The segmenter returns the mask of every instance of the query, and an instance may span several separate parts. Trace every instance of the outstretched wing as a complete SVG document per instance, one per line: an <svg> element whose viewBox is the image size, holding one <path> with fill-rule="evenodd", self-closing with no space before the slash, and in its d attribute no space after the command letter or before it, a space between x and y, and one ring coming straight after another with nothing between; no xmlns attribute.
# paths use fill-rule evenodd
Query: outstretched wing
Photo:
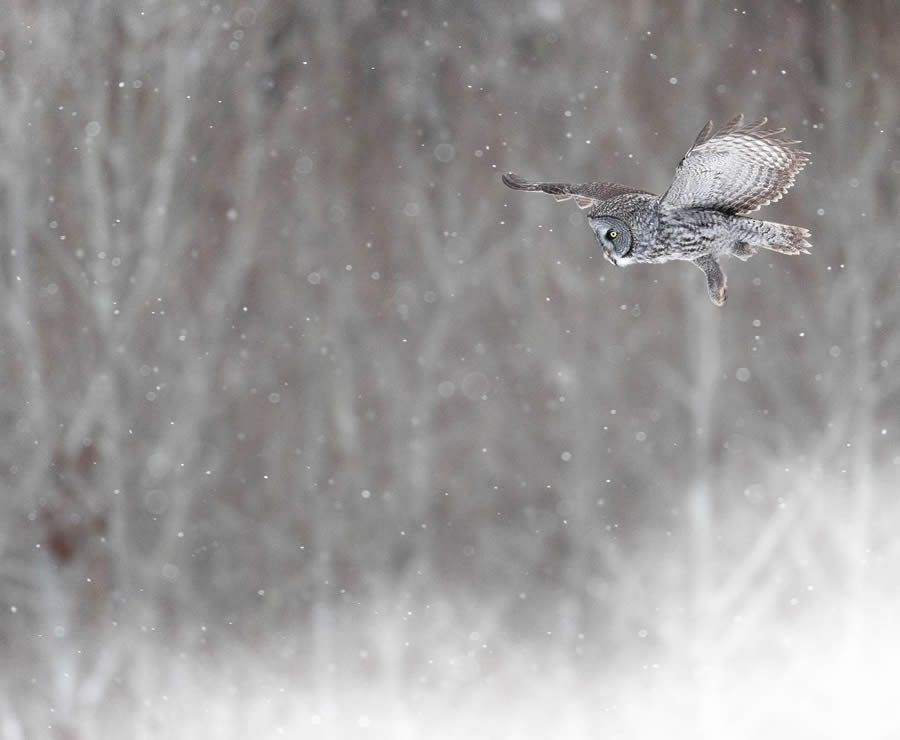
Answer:
<svg viewBox="0 0 900 740"><path fill-rule="evenodd" d="M512 189L525 191L542 192L552 195L558 202L573 199L580 209L586 209L618 195L647 192L614 183L590 183L580 184L537 182L528 181L514 173L502 174L502 182Z"/></svg>
<svg viewBox="0 0 900 740"><path fill-rule="evenodd" d="M765 128L767 118L744 125L742 115L733 119L711 137L712 122L708 123L701 131L693 145L678 165L673 182L661 201L662 206L711 208L737 215L749 213L769 203L778 201L794 183L795 178L808 161L808 153L797 148L798 142L778 137L785 130Z"/></svg>

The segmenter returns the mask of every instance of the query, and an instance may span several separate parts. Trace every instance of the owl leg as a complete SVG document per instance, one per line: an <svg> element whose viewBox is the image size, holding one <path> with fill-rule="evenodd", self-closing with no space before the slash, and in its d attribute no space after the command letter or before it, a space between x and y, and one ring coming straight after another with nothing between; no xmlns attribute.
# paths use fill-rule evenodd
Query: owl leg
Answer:
<svg viewBox="0 0 900 740"><path fill-rule="evenodd" d="M696 259L692 261L699 269L703 270L706 276L708 289L710 298L715 305L721 306L725 303L726 297L726 276L718 264L712 256L708 255Z"/></svg>

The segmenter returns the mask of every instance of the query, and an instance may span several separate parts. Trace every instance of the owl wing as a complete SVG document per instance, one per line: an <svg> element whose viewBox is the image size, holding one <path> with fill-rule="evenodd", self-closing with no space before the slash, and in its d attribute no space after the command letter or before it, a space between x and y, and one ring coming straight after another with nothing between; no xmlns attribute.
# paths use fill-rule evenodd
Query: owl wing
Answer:
<svg viewBox="0 0 900 740"><path fill-rule="evenodd" d="M514 173L502 174L502 182L512 189L525 191L542 192L552 195L559 202L573 199L580 209L586 209L611 198L625 194L642 193L647 192L626 186L613 183L589 183L581 184L538 182L528 181Z"/></svg>
<svg viewBox="0 0 900 740"><path fill-rule="evenodd" d="M678 165L673 182L661 201L662 206L711 208L737 215L749 213L767 204L778 201L794 183L795 177L808 162L808 153L797 148L798 142L778 137L785 130L765 128L767 119L745 124L741 115L728 122L720 131L711 136L712 126L711 121L701 130L694 143Z"/></svg>

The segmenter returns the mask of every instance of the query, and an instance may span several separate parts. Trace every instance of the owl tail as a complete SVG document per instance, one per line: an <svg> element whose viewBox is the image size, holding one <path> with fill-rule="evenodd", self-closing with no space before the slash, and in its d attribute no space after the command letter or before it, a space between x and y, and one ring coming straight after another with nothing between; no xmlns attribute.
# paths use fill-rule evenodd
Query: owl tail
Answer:
<svg viewBox="0 0 900 740"><path fill-rule="evenodd" d="M810 254L811 245L809 241L810 233L807 229L801 227L765 221L758 221L754 219L746 219L752 222L752 233L744 242L754 247L760 247L787 255Z"/></svg>

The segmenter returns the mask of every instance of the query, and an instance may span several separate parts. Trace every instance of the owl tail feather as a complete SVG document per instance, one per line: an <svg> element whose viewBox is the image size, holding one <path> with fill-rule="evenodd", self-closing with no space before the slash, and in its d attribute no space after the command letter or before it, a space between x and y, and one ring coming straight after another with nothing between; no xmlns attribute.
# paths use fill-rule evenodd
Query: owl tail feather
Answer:
<svg viewBox="0 0 900 740"><path fill-rule="evenodd" d="M811 245L809 241L810 233L806 228L771 222L759 221L759 239L752 242L755 246L759 246L776 252L788 255L810 254Z"/></svg>

